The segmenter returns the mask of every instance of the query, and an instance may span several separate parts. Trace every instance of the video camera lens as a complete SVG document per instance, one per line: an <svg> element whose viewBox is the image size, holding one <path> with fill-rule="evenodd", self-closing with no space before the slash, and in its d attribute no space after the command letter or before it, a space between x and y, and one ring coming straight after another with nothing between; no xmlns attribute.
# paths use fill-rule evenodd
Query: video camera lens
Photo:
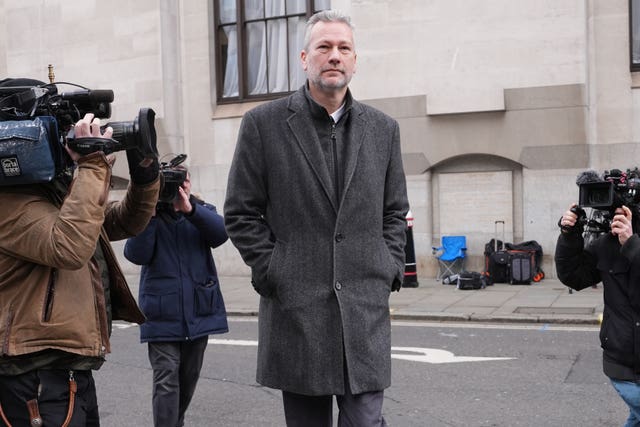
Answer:
<svg viewBox="0 0 640 427"><path fill-rule="evenodd" d="M121 121L111 122L101 127L104 131L109 125L113 130L112 138L122 145L116 151L134 149L138 149L144 157L149 158L157 157L156 142L157 138L154 124L155 112L150 108L140 109L138 116L132 121Z"/></svg>
<svg viewBox="0 0 640 427"><path fill-rule="evenodd" d="M582 207L588 207L596 209L607 209L611 208L614 202L614 191L615 189L613 183L609 182L593 182L579 185L579 205Z"/></svg>
<svg viewBox="0 0 640 427"><path fill-rule="evenodd" d="M98 151L102 151L106 154L110 154L118 151L136 149L146 158L157 158L157 138L154 123L155 113L152 109L144 108L139 110L138 116L133 121L122 121L110 122L100 128L103 132L108 127L112 127L113 134L111 139L91 138L80 138L82 139L69 138L67 142L70 148L80 154L85 155Z"/></svg>

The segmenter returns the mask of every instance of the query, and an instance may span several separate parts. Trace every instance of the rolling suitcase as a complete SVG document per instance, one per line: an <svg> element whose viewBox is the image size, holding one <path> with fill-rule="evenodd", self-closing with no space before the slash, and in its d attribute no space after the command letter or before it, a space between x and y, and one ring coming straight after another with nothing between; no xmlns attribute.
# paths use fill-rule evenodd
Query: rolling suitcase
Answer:
<svg viewBox="0 0 640 427"><path fill-rule="evenodd" d="M530 285L534 274L534 268L535 264L534 259L535 253L532 251L526 251L513 250L508 251L510 258L510 284L521 284Z"/></svg>
<svg viewBox="0 0 640 427"><path fill-rule="evenodd" d="M487 270L491 283L510 283L510 278L511 274L510 269L510 253L504 248L505 230L505 222L500 220L495 222L495 238L493 239L494 245L493 249L487 256ZM502 241L498 240L498 225L502 224Z"/></svg>

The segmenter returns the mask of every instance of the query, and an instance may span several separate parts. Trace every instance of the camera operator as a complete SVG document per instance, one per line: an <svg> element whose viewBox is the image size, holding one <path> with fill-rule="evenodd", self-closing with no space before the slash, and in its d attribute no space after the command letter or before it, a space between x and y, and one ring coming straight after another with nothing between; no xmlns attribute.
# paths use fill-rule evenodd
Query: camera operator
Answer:
<svg viewBox="0 0 640 427"><path fill-rule="evenodd" d="M26 426L35 418L40 418L40 423L49 426L99 426L99 417L95 386L91 371L100 368L110 350L111 319L140 323L145 320L128 287L109 242L129 237L143 230L153 213L160 187L158 160L146 162L137 153L127 152L131 181L123 201L107 201L114 158L99 151L83 156L65 147L75 166L75 176L69 180L57 178L48 183L0 187L0 390L1 418L7 425ZM110 126L102 133L99 119L87 114L75 124L75 138L110 138L112 133Z"/></svg>
<svg viewBox="0 0 640 427"><path fill-rule="evenodd" d="M564 213L559 222L561 232L557 242L555 257L556 268L559 279L567 286L578 291L589 287L602 281L604 286L604 311L600 334L601 346L603 350L603 371L610 379L613 386L631 410L626 426L640 426L640 348L637 344L640 340L640 268L640 237L638 233L637 221L639 217L637 209L632 210L625 205L614 209L610 232L602 235L584 247L583 230L583 211L574 204Z"/></svg>
<svg viewBox="0 0 640 427"><path fill-rule="evenodd" d="M227 239L222 216L217 213L216 208L191 194L191 177L186 167L179 165L169 169L186 171L185 180L177 187L172 201L159 203L156 214L142 233L126 242L124 254L126 258L135 264L142 265L139 290L139 303L148 320L140 328L141 342L147 342L149 360L153 371L152 404L154 426L183 426L185 413L194 393L199 376L209 335L228 332L226 313L211 249L222 245Z"/></svg>

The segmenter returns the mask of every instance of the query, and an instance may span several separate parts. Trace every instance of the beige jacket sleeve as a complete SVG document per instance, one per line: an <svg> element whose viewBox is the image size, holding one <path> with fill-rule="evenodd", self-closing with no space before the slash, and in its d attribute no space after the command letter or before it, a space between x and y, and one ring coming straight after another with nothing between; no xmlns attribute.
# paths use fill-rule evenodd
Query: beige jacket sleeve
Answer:
<svg viewBox="0 0 640 427"><path fill-rule="evenodd" d="M17 191L2 195L3 204L0 208L0 234L1 238L0 250L14 257L35 263L63 269L78 269L85 265L94 253L103 222L111 240L114 236L122 238L144 229L153 212L159 190L159 180L140 188L130 188L124 200L120 202L107 202L111 173L111 165L103 153L94 153L79 159L76 176L60 209L51 202L43 191L40 195L25 195Z"/></svg>

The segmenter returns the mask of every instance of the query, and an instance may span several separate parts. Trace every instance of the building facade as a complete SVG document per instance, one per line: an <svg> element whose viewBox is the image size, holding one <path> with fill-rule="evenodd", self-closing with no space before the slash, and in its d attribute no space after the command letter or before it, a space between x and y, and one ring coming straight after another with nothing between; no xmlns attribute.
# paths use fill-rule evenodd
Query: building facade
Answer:
<svg viewBox="0 0 640 427"><path fill-rule="evenodd" d="M242 114L254 106L294 89L302 81L298 61L303 19L311 10L332 7L350 14L356 27L358 69L350 87L355 98L381 109L399 121L411 207L419 280L435 277L437 263L431 252L443 235L467 235L468 269L482 270L484 245L495 235L495 220L505 221L506 242L536 241L544 248L544 270L549 277L555 276L552 259L558 231L557 219L578 196L575 176L587 169L632 168L640 164L640 73L633 72L633 0L330 0L323 1L147 0L131 1L65 0L0 0L0 77L28 77L47 81L47 65L53 64L56 82L71 82L95 89L114 89L113 120L132 120L141 106L155 109L160 153L167 162L172 154L185 153L194 178L193 189L222 209L227 178ZM214 252L221 275L244 275L250 272L229 242ZM114 172L127 177L126 159L121 152ZM253 22L250 15L258 9L262 13ZM267 29L260 45L260 25ZM278 48L288 53L274 60Z"/></svg>

